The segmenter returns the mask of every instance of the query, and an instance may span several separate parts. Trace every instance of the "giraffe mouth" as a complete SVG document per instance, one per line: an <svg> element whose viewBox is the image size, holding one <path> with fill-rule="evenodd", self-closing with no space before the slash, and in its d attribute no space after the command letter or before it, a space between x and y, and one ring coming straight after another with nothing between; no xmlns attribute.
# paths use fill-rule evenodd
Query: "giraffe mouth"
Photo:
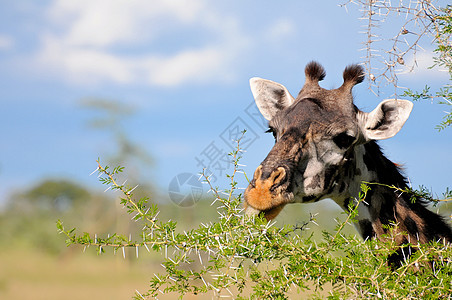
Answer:
<svg viewBox="0 0 452 300"><path fill-rule="evenodd" d="M244 205L245 207L245 215L249 217L257 216L258 215L262 214L268 222L274 219L280 212L284 207L286 205L285 203L275 207L265 210L259 210L249 205L248 205L246 201Z"/></svg>
<svg viewBox="0 0 452 300"><path fill-rule="evenodd" d="M252 181L246 190L244 196L245 200L244 202L245 214L249 216L254 216L262 213L268 221L275 218L284 207L288 203L292 202L293 197L292 193L287 193L285 186L272 187L273 182L270 180L263 180L260 179Z"/></svg>

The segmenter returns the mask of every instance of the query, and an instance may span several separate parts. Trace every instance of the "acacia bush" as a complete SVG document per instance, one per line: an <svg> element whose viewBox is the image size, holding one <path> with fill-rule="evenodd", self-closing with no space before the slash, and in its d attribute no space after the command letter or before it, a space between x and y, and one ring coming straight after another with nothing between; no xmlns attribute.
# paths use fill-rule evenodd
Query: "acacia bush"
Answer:
<svg viewBox="0 0 452 300"><path fill-rule="evenodd" d="M230 187L226 190L210 187L214 197L213 201L218 213L218 221L202 224L196 229L180 232L175 221L159 220L157 206L149 203L149 199L145 197L136 199L134 195L134 187L119 184L116 178L119 173L123 171L122 167L111 168L98 164L100 182L121 193L121 203L133 220L142 226L140 238L133 240L125 235L115 234L104 236L87 233L77 233L77 229L66 230L60 220L57 225L59 232L67 236L67 244L95 247L100 255L110 248L125 255L125 248L134 248L137 254L140 250L154 251L162 254L163 273L150 275L149 290L136 292L135 299L146 299L165 294L179 293L179 295L212 293L219 297L230 296L237 299L254 298L266 298L287 299L291 294L309 290L313 298L320 297L320 291L332 299L352 298L415 299L423 298L450 299L452 292L452 246L439 242L422 245L414 241L409 246L416 251L410 255L406 252L406 258L402 266L394 271L388 267L387 257L397 250L395 230L391 230L384 240L371 240L363 241L360 237L343 234L343 230L347 223L354 222L358 207L372 186L363 183L361 192L345 221L339 223L333 232L323 232L323 238L319 241L312 238L308 226L316 221L314 217L297 226L278 226L261 218L248 218L242 214L242 196L238 191L236 176L241 173L239 161L242 157L239 140L236 150L230 153L234 166L233 174L229 175ZM210 184L209 177L202 173L205 183ZM392 229L398 225L394 223Z"/></svg>

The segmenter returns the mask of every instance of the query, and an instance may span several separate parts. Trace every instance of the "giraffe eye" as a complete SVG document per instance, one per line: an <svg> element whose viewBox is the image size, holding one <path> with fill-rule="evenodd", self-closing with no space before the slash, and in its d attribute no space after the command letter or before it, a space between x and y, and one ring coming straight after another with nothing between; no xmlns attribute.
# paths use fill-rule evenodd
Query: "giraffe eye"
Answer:
<svg viewBox="0 0 452 300"><path fill-rule="evenodd" d="M344 132L337 135L333 138L333 140L338 147L342 149L344 149L350 147L353 143L355 139L355 137Z"/></svg>

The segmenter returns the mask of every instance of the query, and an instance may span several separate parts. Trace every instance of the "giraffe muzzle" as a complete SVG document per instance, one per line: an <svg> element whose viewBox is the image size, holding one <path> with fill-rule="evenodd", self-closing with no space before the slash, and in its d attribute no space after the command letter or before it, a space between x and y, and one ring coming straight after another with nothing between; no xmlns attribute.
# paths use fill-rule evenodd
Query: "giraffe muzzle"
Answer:
<svg viewBox="0 0 452 300"><path fill-rule="evenodd" d="M255 215L264 212L266 219L273 219L279 212L286 203L281 194L281 186L286 182L288 177L286 169L283 167L278 167L270 172L263 172L263 167L261 164L255 171L253 179L245 192L245 207L247 215Z"/></svg>

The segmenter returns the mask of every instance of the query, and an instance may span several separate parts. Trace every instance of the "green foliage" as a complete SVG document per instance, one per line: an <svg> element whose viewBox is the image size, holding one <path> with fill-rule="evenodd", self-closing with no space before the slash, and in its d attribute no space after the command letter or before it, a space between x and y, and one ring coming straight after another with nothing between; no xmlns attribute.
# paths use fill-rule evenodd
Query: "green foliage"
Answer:
<svg viewBox="0 0 452 300"><path fill-rule="evenodd" d="M382 240L365 240L344 234L343 229L357 214L357 209L365 199L372 185L363 183L359 197L350 207L351 212L344 222L340 222L333 233L324 232L322 241L313 240L306 226L315 222L313 216L301 226L289 226L277 227L274 222L267 223L262 217L248 218L242 214L242 197L238 192L236 176L241 172L239 163L241 153L239 140L236 150L230 153L235 167L232 175L229 190L221 191L211 186L208 177L203 174L204 179L211 189L219 216L217 222L202 223L195 229L179 232L175 221L160 221L158 207L148 203L148 197L134 199L134 187L118 184L116 177L124 169L98 166L101 182L121 194L120 202L133 219L142 228L140 237L136 239L117 234L102 237L88 233L77 233L76 229L66 229L60 220L57 224L59 232L67 236L67 245L77 244L87 247L95 247L100 255L110 248L125 255L125 248L134 248L137 257L141 249L162 253L163 273L151 275L149 290L136 293L135 299L144 299L164 294L180 294L178 295L213 293L218 296L231 296L238 299L252 298L265 299L286 299L292 294L309 290L314 291L314 298L328 286L333 285L328 294L330 299L354 298L365 299L383 298L392 299L448 298L452 292L452 282L450 278L452 250L450 246L439 243L424 245L414 243L408 245L416 250L398 270L391 270L387 264L387 257L401 247L397 244L396 223ZM431 261L435 261L433 268L428 267Z"/></svg>
<svg viewBox="0 0 452 300"><path fill-rule="evenodd" d="M435 59L435 65L441 66L447 68L452 76L452 45L451 41L452 31L452 5L447 5L446 7L441 9L440 13L434 17L435 25L435 39L437 47L434 51L437 56Z"/></svg>
<svg viewBox="0 0 452 300"><path fill-rule="evenodd" d="M426 86L421 92L417 92L410 89L404 92L402 96L411 97L415 101L423 100L442 99L438 100L438 104L440 104L448 106L452 106L452 86L449 84L447 84L434 94L430 93L430 87ZM448 111L445 115L440 123L436 127L437 130L440 131L445 129L452 124L452 111ZM452 72L451 77L450 81L452 81ZM449 71L450 72L452 71L452 67Z"/></svg>
<svg viewBox="0 0 452 300"><path fill-rule="evenodd" d="M452 201L452 192L448 187L442 196L442 199L438 199L431 191L424 186L420 186L418 190L408 187L402 189L393 185L388 185L380 183L363 182L363 184L368 185L375 185L384 186L393 190L401 193L405 193L411 196L409 200L413 203L421 199L426 202L432 203L434 207L438 205L438 204Z"/></svg>

